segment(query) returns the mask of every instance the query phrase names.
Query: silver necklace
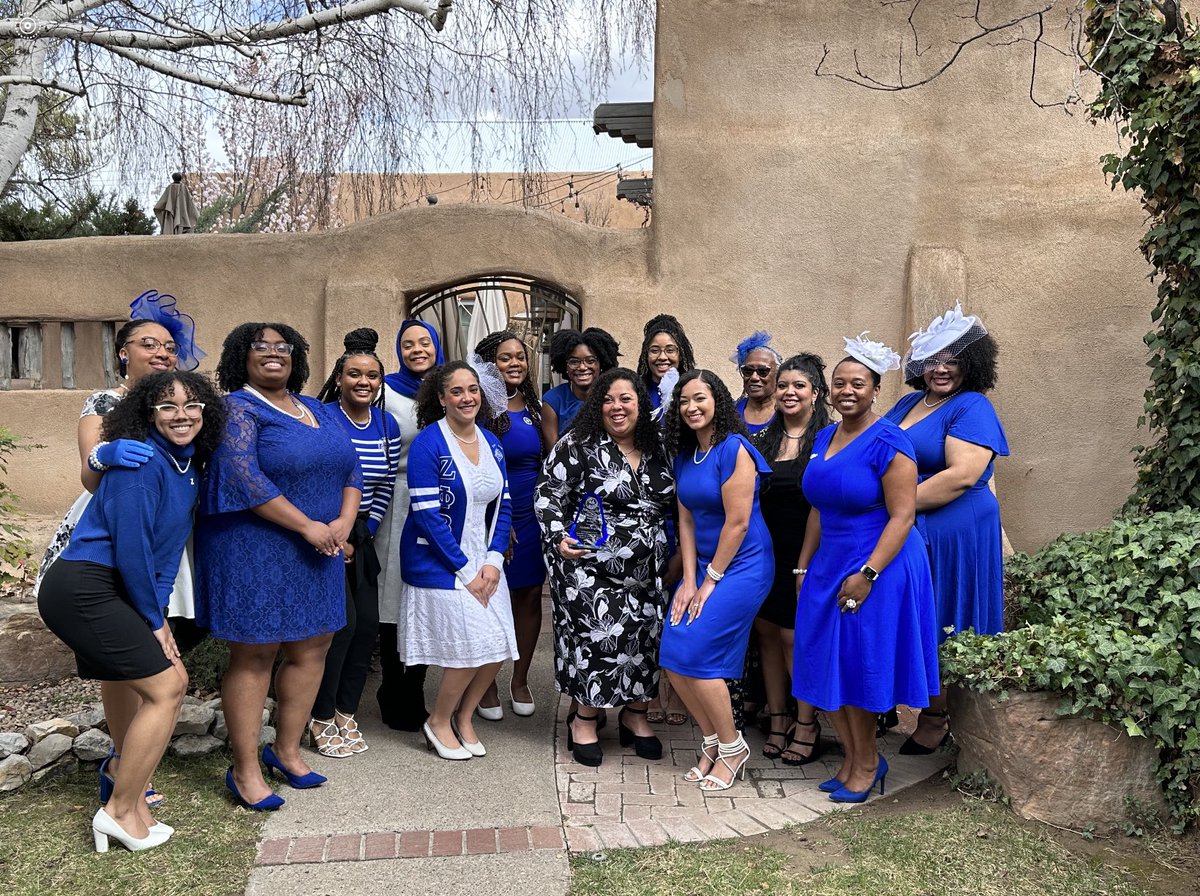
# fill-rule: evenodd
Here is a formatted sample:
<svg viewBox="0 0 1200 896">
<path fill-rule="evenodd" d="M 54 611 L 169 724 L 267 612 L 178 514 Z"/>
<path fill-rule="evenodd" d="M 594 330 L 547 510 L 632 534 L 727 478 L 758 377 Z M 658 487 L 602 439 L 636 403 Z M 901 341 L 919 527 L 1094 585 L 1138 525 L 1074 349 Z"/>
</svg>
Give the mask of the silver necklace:
<svg viewBox="0 0 1200 896">
<path fill-rule="evenodd" d="M 168 458 L 180 475 L 187 473 L 190 468 L 192 459 L 189 457 L 184 465 L 180 466 L 176 459 L 170 452 L 166 452 Z"/>
<path fill-rule="evenodd" d="M 509 393 L 506 386 L 506 391 L 507 397 L 510 401 L 514 399 L 517 395 L 520 390 L 519 386 Z"/>
<path fill-rule="evenodd" d="M 922 399 L 922 403 L 929 409 L 933 409 L 945 402 L 956 396 L 960 390 L 956 390 L 931 404 L 929 403 L 928 398 L 929 393 L 927 389 Z"/>
<path fill-rule="evenodd" d="M 800 435 L 793 436 L 784 429 L 783 434 L 786 438 L 794 440 L 802 440 L 804 436 L 803 430 Z"/>
<path fill-rule="evenodd" d="M 360 424 L 351 417 L 344 407 L 340 399 L 339 398 L 338 403 L 339 408 L 348 421 L 357 429 L 361 431 L 364 431 L 370 428 L 372 422 L 369 412 L 367 422 L 364 424 Z"/>
<path fill-rule="evenodd" d="M 296 401 L 295 397 L 288 393 L 288 397 L 297 408 L 300 413 L 294 414 L 279 407 L 256 389 L 249 385 L 242 387 L 258 398 L 266 404 L 289 417 L 298 420 L 303 420 L 308 412 L 305 406 Z"/>
</svg>

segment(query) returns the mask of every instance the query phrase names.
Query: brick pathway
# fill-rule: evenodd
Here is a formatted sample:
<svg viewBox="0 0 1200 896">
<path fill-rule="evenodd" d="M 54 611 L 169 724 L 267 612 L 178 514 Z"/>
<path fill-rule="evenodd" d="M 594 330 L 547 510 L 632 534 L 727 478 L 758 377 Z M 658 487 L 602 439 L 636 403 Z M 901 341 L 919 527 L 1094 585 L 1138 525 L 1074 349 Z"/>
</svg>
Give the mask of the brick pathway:
<svg viewBox="0 0 1200 896">
<path fill-rule="evenodd" d="M 567 701 L 560 700 L 555 735 L 554 767 L 563 826 L 385 831 L 267 838 L 259 844 L 256 865 L 265 866 L 489 855 L 567 849 L 574 853 L 591 853 L 610 848 L 662 845 L 670 840 L 688 842 L 752 835 L 815 819 L 838 806 L 816 788 L 818 783 L 833 775 L 841 761 L 830 731 L 824 731 L 827 755 L 809 765 L 794 768 L 760 755 L 764 737 L 755 730 L 747 734 L 752 750 L 745 779 L 726 792 L 707 794 L 681 778 L 694 761 L 700 734 L 693 726 L 656 726 L 665 747 L 664 760 L 650 763 L 617 746 L 615 716 L 601 738 L 607 754 L 599 769 L 577 765 L 566 750 L 564 733 Z M 902 726 L 878 742 L 889 763 L 889 793 L 926 779 L 949 763 L 944 753 L 925 757 L 901 757 L 895 752 L 914 723 L 913 714 L 902 712 Z"/>
</svg>

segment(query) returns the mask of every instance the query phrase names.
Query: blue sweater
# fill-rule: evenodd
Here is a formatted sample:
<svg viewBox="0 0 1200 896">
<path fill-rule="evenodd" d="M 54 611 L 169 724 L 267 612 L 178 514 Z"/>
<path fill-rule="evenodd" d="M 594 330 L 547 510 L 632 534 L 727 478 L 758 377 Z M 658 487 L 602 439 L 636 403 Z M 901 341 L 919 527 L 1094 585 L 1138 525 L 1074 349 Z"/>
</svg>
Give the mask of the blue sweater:
<svg viewBox="0 0 1200 896">
<path fill-rule="evenodd" d="M 395 417 L 378 407 L 370 407 L 371 420 L 364 430 L 355 425 L 339 406 L 340 413 L 334 414 L 347 433 L 358 457 L 363 483 L 359 514 L 366 514 L 368 518 L 366 524 L 371 535 L 374 536 L 391 503 L 396 479 L 398 475 L 402 450 L 401 428 Z"/>
<path fill-rule="evenodd" d="M 429 425 L 413 441 L 408 455 L 407 478 L 410 494 L 410 506 L 400 540 L 401 575 L 404 582 L 419 587 L 447 590 L 456 588 L 456 579 L 466 585 L 478 574 L 460 547 L 465 519 L 467 495 L 452 454 L 439 425 Z M 487 514 L 490 530 L 488 557 L 482 565 L 493 565 L 499 571 L 503 571 L 503 554 L 509 546 L 511 523 L 511 503 L 503 449 L 496 435 L 477 427 L 498 464 L 504 482 L 500 497 L 489 505 Z"/>
<path fill-rule="evenodd" d="M 161 628 L 186 541 L 191 533 L 199 489 L 199 473 L 190 464 L 194 446 L 175 447 L 153 430 L 147 440 L 157 449 L 149 461 L 137 469 L 114 468 L 106 471 L 95 494 L 85 510 L 61 559 L 89 562 L 117 569 L 133 606 L 154 631 Z M 173 456 L 180 465 L 189 465 L 181 475 L 169 456 Z"/>
</svg>

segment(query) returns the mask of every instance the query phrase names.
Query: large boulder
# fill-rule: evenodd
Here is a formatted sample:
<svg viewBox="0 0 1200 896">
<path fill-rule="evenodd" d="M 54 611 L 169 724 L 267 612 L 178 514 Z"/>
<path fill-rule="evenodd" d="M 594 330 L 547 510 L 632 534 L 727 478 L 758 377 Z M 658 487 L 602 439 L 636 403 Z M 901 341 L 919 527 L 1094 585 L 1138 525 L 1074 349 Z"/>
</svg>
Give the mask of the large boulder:
<svg viewBox="0 0 1200 896">
<path fill-rule="evenodd" d="M 23 755 L 10 755 L 0 761 L 0 792 L 6 792 L 16 790 L 29 781 L 33 773 L 33 767 L 29 760 Z"/>
<path fill-rule="evenodd" d="M 77 673 L 74 653 L 46 628 L 40 617 L 35 613 L 17 612 L 0 622 L 0 685 L 26 685 L 60 681 Z"/>
<path fill-rule="evenodd" d="M 1165 815 L 1168 809 L 1156 778 L 1157 752 L 1149 738 L 1135 737 L 1091 719 L 1057 715 L 1061 697 L 1046 693 L 1013 693 L 1002 703 L 993 696 L 955 687 L 948 694 L 954 737 L 960 748 L 958 771 L 968 774 L 982 769 L 1002 787 L 1016 812 L 1025 817 L 1077 830 L 1092 829 L 1105 832 L 1122 827 L 1127 817 L 1129 801 Z"/>
</svg>

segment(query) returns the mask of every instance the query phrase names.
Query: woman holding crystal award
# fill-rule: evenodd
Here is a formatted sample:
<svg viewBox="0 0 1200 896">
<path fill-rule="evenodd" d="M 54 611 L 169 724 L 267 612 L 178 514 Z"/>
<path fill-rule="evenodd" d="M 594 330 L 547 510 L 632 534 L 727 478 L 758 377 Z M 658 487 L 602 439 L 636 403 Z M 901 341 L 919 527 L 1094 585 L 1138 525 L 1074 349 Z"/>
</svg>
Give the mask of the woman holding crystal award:
<svg viewBox="0 0 1200 896">
<path fill-rule="evenodd" d="M 657 657 L 666 598 L 664 579 L 668 556 L 665 522 L 674 501 L 674 480 L 657 431 L 645 386 L 635 372 L 620 367 L 602 375 L 584 402 L 570 431 L 553 448 L 544 464 L 534 499 L 550 573 L 557 689 L 573 698 L 567 731 L 568 747 L 577 763 L 597 767 L 604 759 L 597 732 L 602 708 L 623 706 L 618 720 L 620 743 L 645 759 L 661 759 L 663 746 L 646 721 L 647 702 L 657 695 L 659 680 Z"/>
</svg>

